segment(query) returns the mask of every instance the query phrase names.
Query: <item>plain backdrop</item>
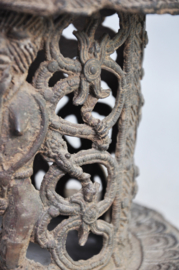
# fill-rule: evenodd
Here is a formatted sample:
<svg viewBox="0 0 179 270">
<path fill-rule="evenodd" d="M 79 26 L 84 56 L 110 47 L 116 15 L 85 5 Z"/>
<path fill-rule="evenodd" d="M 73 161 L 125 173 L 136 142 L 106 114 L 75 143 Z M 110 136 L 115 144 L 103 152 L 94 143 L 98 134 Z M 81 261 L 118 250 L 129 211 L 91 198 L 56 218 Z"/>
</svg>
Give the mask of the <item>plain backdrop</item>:
<svg viewBox="0 0 179 270">
<path fill-rule="evenodd" d="M 145 51 L 144 63 L 145 75 L 142 82 L 142 90 L 145 100 L 145 104 L 143 108 L 143 113 L 142 120 L 139 127 L 135 157 L 135 160 L 140 169 L 140 175 L 137 180 L 139 186 L 139 190 L 135 201 L 159 211 L 179 229 L 179 16 L 163 15 L 147 15 L 146 26 L 149 39 L 149 43 Z M 117 15 L 113 15 L 105 20 L 103 24 L 111 28 L 116 31 L 118 30 L 119 20 Z M 71 25 L 62 32 L 68 38 L 74 38 L 72 33 L 75 28 Z M 78 147 L 80 143 L 79 138 L 68 138 L 74 146 Z M 107 101 L 114 107 L 114 99 L 111 95 Z M 40 186 L 44 173 L 40 171 L 38 176 L 40 180 L 38 185 Z M 75 122 L 74 116 L 67 116 L 69 121 Z M 102 81 L 102 87 L 108 87 Z M 114 54 L 112 59 L 116 59 L 116 54 Z M 80 188 L 79 183 L 78 184 L 75 188 Z M 71 184 L 76 184 L 74 179 Z M 99 117 L 99 115 L 94 114 L 95 117 Z M 67 100 L 62 99 L 63 103 Z M 59 106 L 64 105 L 60 103 Z M 69 188 L 73 187 L 69 185 Z"/>
<path fill-rule="evenodd" d="M 142 89 L 145 100 L 145 104 L 143 108 L 143 115 L 138 132 L 137 144 L 135 157 L 136 163 L 140 168 L 140 175 L 138 179 L 139 190 L 136 201 L 160 211 L 169 220 L 179 229 L 179 37 L 178 33 L 179 27 L 179 16 L 163 15 L 147 15 L 146 26 L 149 38 L 149 43 L 145 51 L 144 65 L 145 75 L 142 84 Z"/>
</svg>

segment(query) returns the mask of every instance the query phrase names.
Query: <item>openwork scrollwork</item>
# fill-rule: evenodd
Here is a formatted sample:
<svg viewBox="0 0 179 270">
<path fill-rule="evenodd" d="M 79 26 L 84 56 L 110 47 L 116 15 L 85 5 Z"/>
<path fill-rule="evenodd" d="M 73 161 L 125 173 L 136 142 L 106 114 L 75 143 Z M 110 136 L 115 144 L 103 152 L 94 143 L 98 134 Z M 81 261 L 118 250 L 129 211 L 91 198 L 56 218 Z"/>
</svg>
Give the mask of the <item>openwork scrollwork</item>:
<svg viewBox="0 0 179 270">
<path fill-rule="evenodd" d="M 41 267 L 32 262 L 28 262 L 25 258 L 25 253 L 30 240 L 49 250 L 52 257 L 52 262 L 49 267 L 56 269 L 101 269 L 112 259 L 117 268 L 120 264 L 116 251 L 121 243 L 121 234 L 128 242 L 127 224 L 131 201 L 136 189 L 135 178 L 137 174 L 133 161 L 136 126 L 139 120 L 139 111 L 142 104 L 142 96 L 140 92 L 139 80 L 141 76 L 141 65 L 134 70 L 136 61 L 142 62 L 143 43 L 145 43 L 144 16 L 131 15 L 123 13 L 119 14 L 120 26 L 118 33 L 111 35 L 105 34 L 99 38 L 96 34 L 104 19 L 101 12 L 88 18 L 83 30 L 73 32 L 78 41 L 78 55 L 73 59 L 64 57 L 60 49 L 59 43 L 63 30 L 77 19 L 73 16 L 63 15 L 53 21 L 49 18 L 42 18 L 10 12 L 2 11 L 0 15 L 0 46 L 0 125 L 1 133 L 0 158 L 1 162 L 0 169 L 1 196 L 0 203 L 1 214 L 4 214 L 0 248 L 2 269 L 20 269 L 26 266 L 30 269 Z M 83 246 L 87 241 L 90 233 L 103 236 L 103 246 L 100 253 L 85 261 L 74 261 L 69 255 L 66 249 L 66 241 L 68 232 L 72 230 L 78 230 L 79 245 Z M 115 104 L 110 113 L 102 120 L 94 118 L 93 111 L 99 99 L 104 99 L 108 97 L 111 89 L 101 89 L 101 75 L 103 69 L 111 73 L 118 79 L 118 87 Z M 83 123 L 77 124 L 72 123 L 55 114 L 55 110 L 58 103 L 62 98 L 73 92 L 73 106 L 80 106 Z M 37 153 L 41 154 L 44 160 L 52 163 L 42 182 L 39 192 L 34 189 L 31 183 L 32 169 L 34 158 Z M 102 165 L 108 170 L 108 176 L 105 180 L 107 186 L 102 199 L 98 200 L 99 185 L 91 180 L 91 175 L 83 170 L 83 165 L 96 164 Z M 56 186 L 64 175 L 69 175 L 81 182 L 81 189 L 71 196 L 64 198 L 56 192 Z M 64 135 L 90 140 L 93 148 L 70 154 L 65 139 Z M 41 48 L 45 50 L 46 60 L 42 62 L 34 75 L 32 85 L 26 82 L 29 68 Z M 107 151 L 111 142 L 108 131 L 118 123 L 118 132 L 115 158 Z M 50 232 L 47 226 L 53 218 L 60 215 L 69 216 Z M 109 56 L 119 49 L 123 48 L 123 67 Z M 66 78 L 58 80 L 53 87 L 49 87 L 49 81 L 57 71 L 67 74 Z M 103 215 L 107 212 L 112 214 L 110 222 L 105 221 Z M 129 99 L 129 91 L 135 96 L 133 105 Z M 132 56 L 130 51 L 137 47 L 138 51 L 137 55 Z M 11 223 L 14 227 L 11 232 Z M 135 80 L 134 84 L 131 78 Z"/>
<path fill-rule="evenodd" d="M 95 35 L 96 29 L 101 22 L 101 18 L 98 14 L 89 21 L 84 31 L 77 31 L 74 33 L 79 42 L 79 57 L 75 60 L 64 58 L 59 49 L 59 37 L 61 36 L 63 29 L 71 23 L 72 18 L 68 16 L 64 16 L 56 24 L 47 41 L 46 46 L 48 61 L 42 64 L 37 72 L 33 81 L 33 85 L 39 92 L 43 93 L 44 97 L 50 105 L 50 124 L 51 130 L 47 138 L 42 152 L 44 157 L 54 162 L 49 171 L 45 176 L 41 188 L 41 198 L 50 207 L 41 218 L 37 230 L 37 236 L 38 240 L 43 247 L 50 247 L 54 246 L 53 256 L 60 268 L 66 266 L 69 270 L 72 266 L 71 261 L 65 247 L 65 236 L 69 230 L 76 229 L 79 231 L 79 241 L 80 245 L 84 245 L 88 239 L 88 235 L 90 230 L 94 233 L 103 235 L 105 240 L 103 248 L 100 254 L 86 262 L 73 262 L 73 268 L 78 269 L 80 264 L 81 269 L 91 269 L 93 263 L 93 268 L 106 264 L 112 254 L 114 234 L 119 225 L 119 219 L 114 212 L 111 225 L 97 218 L 101 216 L 108 210 L 114 201 L 117 193 L 120 195 L 120 181 L 117 181 L 117 177 L 118 167 L 116 161 L 106 152 L 99 151 L 108 148 L 110 141 L 108 134 L 109 129 L 115 124 L 121 113 L 124 103 L 126 87 L 125 75 L 120 66 L 110 58 L 110 55 L 120 46 L 124 43 L 128 36 L 130 31 L 130 27 L 129 22 L 127 28 L 124 24 L 129 19 L 126 14 L 121 16 L 121 30 L 111 39 L 107 34 L 99 41 L 95 41 Z M 115 106 L 110 115 L 102 121 L 95 119 L 92 115 L 93 109 L 99 99 L 108 97 L 110 89 L 105 90 L 101 89 L 101 78 L 100 76 L 102 68 L 107 70 L 115 74 L 119 80 L 119 91 Z M 54 112 L 57 102 L 65 95 L 74 91 L 74 96 L 73 101 L 74 105 L 82 105 L 81 110 L 82 118 L 85 124 L 77 124 L 75 125 L 57 117 Z M 80 165 L 95 163 L 101 163 L 109 169 L 109 178 L 107 181 L 107 188 L 104 200 L 97 202 L 98 184 L 91 182 L 90 175 L 83 172 Z M 64 173 L 68 173 L 71 177 L 76 177 L 82 183 L 82 190 L 68 199 L 64 199 L 55 193 L 55 187 L 60 178 Z M 86 137 L 93 141 L 93 146 L 97 150 L 88 150 L 79 152 L 78 154 L 70 155 L 64 142 L 61 136 L 62 134 L 80 137 Z M 58 214 L 74 216 L 65 221 L 61 224 L 51 233 L 47 233 L 47 226 L 51 217 L 60 215 Z M 52 74 L 59 70 L 68 74 L 68 77 L 60 81 L 51 90 L 48 86 L 48 81 Z M 63 234 L 63 243 L 56 242 L 55 239 L 60 239 Z"/>
</svg>

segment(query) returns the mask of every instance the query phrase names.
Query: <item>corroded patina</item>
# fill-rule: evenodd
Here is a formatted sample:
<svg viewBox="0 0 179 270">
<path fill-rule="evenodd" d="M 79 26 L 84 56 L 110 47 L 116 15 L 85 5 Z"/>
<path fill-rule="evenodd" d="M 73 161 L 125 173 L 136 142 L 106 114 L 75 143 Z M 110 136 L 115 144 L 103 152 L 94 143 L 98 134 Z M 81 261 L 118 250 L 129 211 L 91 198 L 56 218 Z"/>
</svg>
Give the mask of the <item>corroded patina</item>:
<svg viewBox="0 0 179 270">
<path fill-rule="evenodd" d="M 179 0 L 152 0 L 154 1 L 148 0 L 82 0 L 84 1 L 76 0 L 30 0 L 32 1 L 26 0 L 0 0 L 0 8 L 6 8 L 17 11 L 22 11 L 31 13 L 36 14 L 41 14 L 47 16 L 59 13 L 69 12 L 70 13 L 77 14 L 90 15 L 100 9 L 105 8 L 115 9 L 116 11 L 120 11 L 134 13 L 156 13 L 161 14 L 166 13 L 175 14 L 179 14 Z"/>
<path fill-rule="evenodd" d="M 6 10 L 0 10 L 0 212 L 3 217 L 2 228 L 0 236 L 0 269 L 5 270 L 61 269 L 65 270 L 132 269 L 157 269 L 148 267 L 147 260 L 143 253 L 148 245 L 137 235 L 140 218 L 146 210 L 138 206 L 133 212 L 135 222 L 135 212 L 137 212 L 137 222 L 131 226 L 130 221 L 132 200 L 137 192 L 136 178 L 138 174 L 138 170 L 134 163 L 134 153 L 137 128 L 140 120 L 143 101 L 140 84 L 143 74 L 142 64 L 144 49 L 148 41 L 145 29 L 145 15 L 119 12 L 119 31 L 115 33 L 103 25 L 104 17 L 112 15 L 114 11 L 102 10 L 89 17 L 73 15 L 80 4 L 79 14 L 91 1 L 77 2 L 63 1 L 43 3 L 37 0 L 33 7 L 33 3 L 16 1 L 3 4 L 1 0 L 1 6 L 33 13 L 38 11 L 46 15 L 58 12 L 70 11 L 74 7 L 73 14 L 67 14 L 43 17 Z M 69 255 L 66 244 L 69 232 L 77 230 L 79 246 L 85 246 L 91 234 L 102 237 L 102 248 L 96 255 L 86 260 L 75 260 Z M 26 253 L 30 242 L 36 243 L 42 248 L 48 250 L 51 256 L 51 261 L 47 267 L 26 258 Z M 73 115 L 78 115 L 79 123 L 73 123 L 64 118 L 63 111 L 56 112 L 59 102 L 67 95 Z M 35 189 L 33 182 L 38 156 L 48 166 L 39 190 Z M 99 104 L 104 102 L 111 93 L 115 98 L 114 108 L 107 107 L 98 113 L 105 114 L 101 121 L 94 113 Z M 81 190 L 64 191 L 63 180 L 67 175 L 81 183 Z M 85 147 L 73 151 L 66 136 L 76 137 L 86 141 Z M 77 28 L 73 33 L 77 40 L 71 40 L 68 47 L 62 31 L 71 24 Z M 99 184 L 94 179 L 94 174 L 101 170 L 103 188 L 101 193 Z M 102 89 L 101 79 L 109 85 L 110 89 Z M 156 262 L 165 269 L 170 262 Z M 53 221 L 59 218 L 64 219 L 51 227 Z M 96 4 L 93 0 L 93 5 L 87 13 L 91 13 Z M 111 57 L 116 51 L 117 57 L 116 62 Z M 120 3 L 120 7 L 124 11 L 126 3 Z M 150 224 L 155 227 L 155 220 L 149 219 Z M 162 234 L 164 240 L 170 238 L 167 234 Z M 117 9 L 118 2 L 110 6 Z M 177 253 L 176 244 L 173 250 Z M 168 8 L 173 6 L 168 2 Z M 92 166 L 90 170 L 85 166 Z M 112 128 L 112 141 L 110 134 Z M 177 4 L 172 8 L 177 8 Z"/>
<path fill-rule="evenodd" d="M 73 33 L 78 39 L 78 54 L 76 59 L 65 58 L 60 50 L 59 43 L 63 30 L 76 19 L 67 14 L 54 21 L 7 11 L 1 11 L 1 117 L 1 187 L 2 191 L 1 210 L 3 217 L 3 227 L 0 252 L 4 269 L 14 269 L 28 264 L 25 258 L 26 251 L 30 238 L 42 247 L 50 250 L 53 260 L 62 269 L 96 269 L 106 266 L 112 256 L 117 267 L 121 264 L 120 259 L 116 253 L 121 240 L 128 242 L 127 227 L 131 201 L 135 193 L 135 178 L 136 170 L 132 160 L 134 148 L 136 128 L 139 120 L 139 111 L 143 101 L 141 96 L 139 82 L 142 72 L 140 64 L 146 40 L 146 34 L 144 28 L 144 16 L 120 14 L 120 29 L 118 33 L 111 36 L 107 34 L 95 38 L 96 31 L 103 21 L 103 17 L 99 12 L 88 19 L 83 29 Z M 79 230 L 79 245 L 85 245 L 90 231 L 103 236 L 103 248 L 99 254 L 86 261 L 75 262 L 69 256 L 65 248 L 67 235 L 70 230 Z M 118 82 L 118 89 L 116 95 L 116 102 L 109 115 L 101 121 L 93 116 L 92 112 L 99 99 L 105 99 L 110 93 L 110 89 L 101 89 L 101 73 L 102 69 L 114 74 Z M 74 93 L 73 102 L 74 106 L 80 106 L 83 124 L 73 124 L 56 115 L 55 110 L 58 102 L 68 93 Z M 85 173 L 81 166 L 95 163 L 103 164 L 108 172 L 106 191 L 102 200 L 98 201 L 99 184 L 91 181 L 89 173 Z M 34 158 L 36 153 L 41 153 L 44 159 L 53 163 L 50 167 L 44 178 L 39 192 L 35 191 L 29 179 L 33 172 L 32 167 Z M 82 189 L 73 195 L 65 199 L 55 192 L 56 184 L 65 173 L 81 181 Z M 62 135 L 74 136 L 92 141 L 92 148 L 72 154 L 68 152 L 68 147 Z M 32 85 L 26 82 L 27 72 L 41 47 L 45 49 L 46 61 L 42 62 L 34 75 Z M 110 129 L 118 122 L 118 133 L 115 159 L 107 151 L 111 141 L 108 134 Z M 123 53 L 124 57 L 123 68 L 109 56 L 121 46 L 124 46 Z M 60 215 L 70 216 L 49 233 L 47 227 L 51 219 Z M 58 71 L 64 72 L 68 77 L 57 81 L 53 87 L 49 87 L 49 79 Z M 111 207 L 111 218 L 110 222 L 100 219 Z M 130 54 L 132 50 L 136 50 L 134 54 Z"/>
</svg>

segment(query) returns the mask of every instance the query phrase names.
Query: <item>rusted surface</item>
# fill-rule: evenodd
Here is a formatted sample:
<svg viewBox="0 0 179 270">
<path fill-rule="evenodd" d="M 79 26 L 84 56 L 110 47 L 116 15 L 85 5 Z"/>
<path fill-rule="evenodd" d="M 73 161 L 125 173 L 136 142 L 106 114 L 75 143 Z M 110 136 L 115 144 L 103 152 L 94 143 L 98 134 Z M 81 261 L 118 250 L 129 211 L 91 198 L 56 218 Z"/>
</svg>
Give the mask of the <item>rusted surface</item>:
<svg viewBox="0 0 179 270">
<path fill-rule="evenodd" d="M 53 21 L 49 18 L 37 17 L 9 11 L 0 11 L 0 151 L 0 211 L 3 218 L 0 246 L 0 265 L 2 270 L 25 269 L 31 270 L 36 269 L 58 269 L 69 270 L 126 269 L 131 261 L 132 253 L 134 261 L 130 269 L 138 269 L 142 262 L 142 251 L 137 237 L 130 238 L 129 227 L 132 200 L 137 191 L 136 178 L 138 171 L 133 159 L 136 137 L 136 133 L 140 118 L 143 99 L 140 88 L 140 81 L 143 75 L 142 63 L 144 47 L 147 43 L 147 35 L 145 29 L 145 16 L 120 13 L 120 29 L 117 34 L 102 25 L 105 16 L 110 15 L 110 11 L 97 13 L 90 17 L 74 17 L 70 15 L 64 15 L 57 18 Z M 66 243 L 69 231 L 78 230 L 78 241 L 80 246 L 84 246 L 88 240 L 90 232 L 103 238 L 103 244 L 101 250 L 94 256 L 86 260 L 73 260 L 68 253 Z M 26 259 L 26 252 L 30 241 L 49 251 L 51 255 L 51 262 L 47 267 Z M 97 119 L 94 114 L 95 108 L 99 105 L 98 101 L 106 99 L 110 95 L 111 89 L 101 89 L 101 80 L 102 76 L 111 86 L 112 92 L 115 97 L 115 106 L 107 113 L 102 111 L 105 115 L 103 120 Z M 66 96 L 74 95 L 69 110 L 81 112 L 81 124 L 67 121 L 61 112 L 55 113 L 57 104 Z M 33 178 L 34 159 L 37 153 L 48 166 L 39 191 L 35 190 L 31 182 Z M 75 50 L 71 50 L 71 58 L 64 56 L 69 49 L 63 44 L 67 41 L 62 37 L 62 31 L 72 23 L 78 28 L 74 33 L 77 39 L 78 45 L 73 41 Z M 66 192 L 67 197 L 62 196 L 63 180 L 67 175 L 81 182 L 81 189 L 77 191 Z M 65 136 L 76 137 L 87 141 L 86 146 L 78 151 L 71 152 Z M 102 173 L 103 195 L 99 192 L 100 186 L 92 177 L 96 164 L 99 171 L 102 165 L 106 168 L 107 174 Z M 32 83 L 28 83 L 30 76 L 29 72 L 37 59 L 38 52 L 43 49 L 45 57 L 34 71 Z M 68 217 L 50 230 L 49 226 L 54 218 L 61 216 Z M 117 61 L 112 60 L 111 55 L 117 50 Z M 113 128 L 112 143 L 108 132 Z M 86 166 L 91 165 L 93 169 L 85 171 Z M 52 83 L 56 75 L 56 82 Z M 112 75 L 112 81 L 108 79 Z"/>
<path fill-rule="evenodd" d="M 119 11 L 135 13 L 156 13 L 161 14 L 166 13 L 175 14 L 179 14 L 179 1 L 169 0 L 159 0 L 161 1 L 155 0 L 152 1 L 148 0 L 89 0 L 85 0 L 81 1 L 77 0 L 36 0 L 38 1 L 32 0 L 0 0 L 0 7 L 18 11 L 21 12 L 22 10 L 29 13 L 45 15 L 46 16 L 59 13 L 67 12 L 75 14 L 91 15 L 92 13 L 97 11 L 103 8 L 110 8 Z"/>
</svg>

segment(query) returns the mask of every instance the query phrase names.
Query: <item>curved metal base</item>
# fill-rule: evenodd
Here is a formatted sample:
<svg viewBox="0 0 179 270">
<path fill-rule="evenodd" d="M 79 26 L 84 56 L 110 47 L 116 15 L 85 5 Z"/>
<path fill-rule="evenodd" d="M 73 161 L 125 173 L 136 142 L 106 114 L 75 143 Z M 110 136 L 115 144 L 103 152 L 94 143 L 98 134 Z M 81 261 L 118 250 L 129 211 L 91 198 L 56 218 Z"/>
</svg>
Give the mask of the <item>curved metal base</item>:
<svg viewBox="0 0 179 270">
<path fill-rule="evenodd" d="M 179 270 L 179 231 L 175 228 L 163 218 L 160 214 L 155 211 L 139 205 L 137 204 L 133 204 L 132 209 L 132 215 L 130 227 L 131 236 L 129 245 L 125 249 L 124 254 L 125 252 L 125 258 L 128 257 L 128 260 L 121 261 L 121 267 L 116 267 L 113 258 L 110 261 L 107 266 L 104 267 L 103 270 L 115 270 L 119 269 L 128 270 L 138 270 L 136 269 L 145 270 Z M 29 266 L 28 270 L 34 269 L 45 270 L 59 270 L 59 268 L 54 265 L 50 264 L 49 266 L 43 266 L 39 264 L 29 260 L 28 266 Z M 27 257 L 35 260 L 34 255 L 38 253 L 38 250 L 33 250 L 38 247 L 32 246 L 28 249 Z M 39 256 L 38 261 L 47 265 L 48 261 L 48 254 L 43 253 L 41 249 Z M 72 244 L 75 240 L 75 234 L 70 241 Z M 99 244 L 99 238 L 96 243 L 96 249 Z M 78 257 L 77 253 L 80 253 L 80 250 L 76 251 L 76 256 Z M 89 240 L 87 249 L 87 251 L 90 245 L 90 241 Z M 121 258 L 121 251 L 119 251 L 119 258 Z M 91 241 L 95 241 L 92 237 L 91 235 Z M 89 253 L 93 250 L 89 249 Z"/>
<path fill-rule="evenodd" d="M 142 257 L 140 266 L 139 270 L 156 270 L 160 269 L 165 270 L 169 270 L 179 269 L 179 231 L 163 218 L 164 217 L 155 211 L 139 205 L 137 204 L 133 204 L 131 226 L 130 226 L 132 234 L 136 236 L 140 243 Z M 125 268 L 128 269 L 135 269 L 133 268 Z M 135 258 L 132 259 L 135 261 Z"/>
</svg>

